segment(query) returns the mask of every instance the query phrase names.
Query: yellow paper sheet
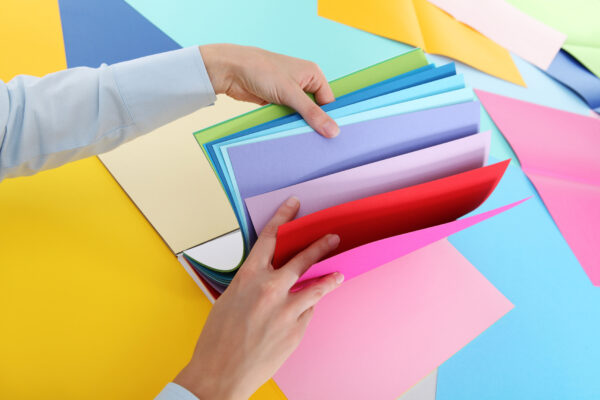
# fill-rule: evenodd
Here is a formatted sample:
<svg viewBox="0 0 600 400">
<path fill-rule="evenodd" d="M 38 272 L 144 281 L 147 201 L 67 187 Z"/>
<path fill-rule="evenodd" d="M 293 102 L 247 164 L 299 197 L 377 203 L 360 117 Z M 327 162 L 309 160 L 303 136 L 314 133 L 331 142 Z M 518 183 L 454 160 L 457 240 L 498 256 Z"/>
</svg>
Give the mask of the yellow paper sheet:
<svg viewBox="0 0 600 400">
<path fill-rule="evenodd" d="M 0 79 L 6 82 L 19 74 L 24 74 L 40 76 L 65 68 L 66 60 L 63 43 L 62 30 L 60 23 L 58 1 L 30 0 L 26 1 L 12 0 L 2 0 L 0 8 Z"/>
<path fill-rule="evenodd" d="M 476 31 L 457 20 L 425 0 L 372 0 L 367 2 L 356 0 L 319 0 L 318 11 L 320 16 L 382 36 L 423 48 L 426 52 L 448 56 L 496 77 L 524 86 L 524 82 L 508 51 Z"/>
<path fill-rule="evenodd" d="M 115 399 L 152 398 L 186 361 L 210 306 L 178 264 L 172 254 L 96 158 L 90 158 L 32 177 L 12 179 L 0 183 L 0 247 L 0 302 L 2 321 L 0 337 L 0 399 L 27 399 L 39 397 L 41 387 L 47 398 L 74 399 Z"/>
<path fill-rule="evenodd" d="M 259 107 L 253 104 L 236 101 L 221 94 L 214 106 L 208 107 L 173 122 L 101 156 L 100 159 L 162 237 L 175 254 L 238 228 L 237 221 L 225 194 L 209 163 L 194 138 L 193 132 L 201 128 L 207 127 Z"/>
</svg>

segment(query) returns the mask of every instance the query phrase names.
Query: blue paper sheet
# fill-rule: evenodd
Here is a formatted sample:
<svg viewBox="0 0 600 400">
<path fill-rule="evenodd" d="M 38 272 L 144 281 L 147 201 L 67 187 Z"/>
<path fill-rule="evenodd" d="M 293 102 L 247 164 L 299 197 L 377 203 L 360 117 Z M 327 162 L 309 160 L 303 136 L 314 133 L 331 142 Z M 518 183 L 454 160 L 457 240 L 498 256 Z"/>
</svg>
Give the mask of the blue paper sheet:
<svg viewBox="0 0 600 400">
<path fill-rule="evenodd" d="M 80 66 L 97 67 L 103 63 L 111 64 L 161 52 L 177 49 L 181 46 L 160 30 L 129 5 L 121 0 L 59 0 L 60 12 L 67 64 L 69 68 Z"/>
<path fill-rule="evenodd" d="M 437 400 L 522 399 L 600 399 L 600 381 L 598 377 L 600 354 L 598 335 L 600 331 L 600 290 L 591 284 L 553 222 L 536 192 L 520 169 L 511 165 L 489 200 L 476 213 L 531 195 L 535 197 L 501 218 L 488 221 L 452 236 L 450 240 L 484 275 L 487 279 L 515 305 L 514 309 L 440 367 L 438 378 Z"/>
<path fill-rule="evenodd" d="M 546 71 L 548 74 L 574 91 L 584 99 L 589 106 L 597 112 L 600 112 L 600 79 L 569 54 L 562 49 L 557 55 L 549 67 Z"/>
<path fill-rule="evenodd" d="M 323 111 L 328 111 L 342 107 L 375 97 L 383 95 L 414 86 L 455 75 L 456 71 L 454 62 L 425 71 L 414 70 L 407 73 L 364 88 L 337 98 L 334 102 L 322 106 Z"/>
</svg>

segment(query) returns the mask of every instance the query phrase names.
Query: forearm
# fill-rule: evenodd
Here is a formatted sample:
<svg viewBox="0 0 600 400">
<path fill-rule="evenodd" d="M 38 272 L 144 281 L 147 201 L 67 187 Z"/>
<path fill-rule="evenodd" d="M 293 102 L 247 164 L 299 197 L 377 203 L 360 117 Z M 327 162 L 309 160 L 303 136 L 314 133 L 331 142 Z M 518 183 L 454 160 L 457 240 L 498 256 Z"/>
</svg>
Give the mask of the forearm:
<svg viewBox="0 0 600 400">
<path fill-rule="evenodd" d="M 51 74 L 42 78 L 18 76 L 6 84 L 0 81 L 0 178 L 29 175 L 41 170 L 56 167 L 67 162 L 97 154 L 113 149 L 120 144 L 212 103 L 216 98 L 197 46 L 98 68 L 76 68 Z"/>
</svg>

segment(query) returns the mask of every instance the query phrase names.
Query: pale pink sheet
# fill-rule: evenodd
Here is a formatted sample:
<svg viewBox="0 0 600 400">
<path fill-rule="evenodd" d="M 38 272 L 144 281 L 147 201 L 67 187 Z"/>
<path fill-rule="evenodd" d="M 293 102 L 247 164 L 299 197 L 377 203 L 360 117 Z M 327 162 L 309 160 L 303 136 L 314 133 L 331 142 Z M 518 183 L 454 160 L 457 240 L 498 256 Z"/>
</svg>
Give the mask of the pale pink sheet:
<svg viewBox="0 0 600 400">
<path fill-rule="evenodd" d="M 542 69 L 546 70 L 552 62 L 566 39 L 566 35 L 526 14 L 504 0 L 428 0 L 433 4 L 450 14 L 455 18 L 476 30 L 508 50 L 516 54 Z"/>
<path fill-rule="evenodd" d="M 374 399 L 394 400 L 499 319 L 514 306 L 496 289 L 446 240 L 442 240 L 382 266 L 345 283 L 328 295 L 316 306 L 314 316 L 299 347 L 274 376 L 276 382 L 290 400 Z"/>
<path fill-rule="evenodd" d="M 600 252 L 598 248 L 600 241 L 600 119 L 562 111 L 482 91 L 476 90 L 476 94 L 494 122 L 513 148 L 522 165 L 523 170 L 532 181 L 558 227 L 593 284 L 600 287 Z"/>
</svg>

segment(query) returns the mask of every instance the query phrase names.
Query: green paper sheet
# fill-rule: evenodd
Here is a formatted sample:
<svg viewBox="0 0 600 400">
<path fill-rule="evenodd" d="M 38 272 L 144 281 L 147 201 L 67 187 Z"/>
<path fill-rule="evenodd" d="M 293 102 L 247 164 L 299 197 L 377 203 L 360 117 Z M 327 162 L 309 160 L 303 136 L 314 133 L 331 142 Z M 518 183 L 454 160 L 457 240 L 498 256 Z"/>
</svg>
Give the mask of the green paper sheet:
<svg viewBox="0 0 600 400">
<path fill-rule="evenodd" d="M 338 97 L 404 73 L 424 66 L 428 64 L 426 57 L 421 49 L 416 49 L 332 81 L 330 83 L 334 95 Z M 200 145 L 223 137 L 236 132 L 294 113 L 292 109 L 285 106 L 271 104 L 258 109 L 197 132 L 193 134 Z"/>
<path fill-rule="evenodd" d="M 563 48 L 590 70 L 595 76 L 600 76 L 600 24 L 598 20 L 600 16 L 600 1 L 596 0 L 509 0 L 507 1 L 522 11 L 567 35 Z"/>
</svg>

